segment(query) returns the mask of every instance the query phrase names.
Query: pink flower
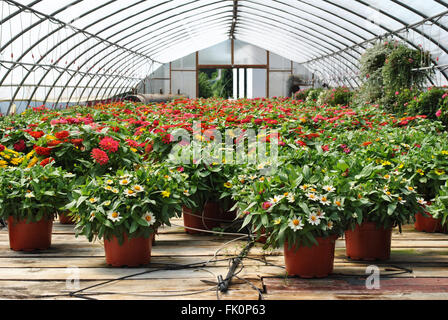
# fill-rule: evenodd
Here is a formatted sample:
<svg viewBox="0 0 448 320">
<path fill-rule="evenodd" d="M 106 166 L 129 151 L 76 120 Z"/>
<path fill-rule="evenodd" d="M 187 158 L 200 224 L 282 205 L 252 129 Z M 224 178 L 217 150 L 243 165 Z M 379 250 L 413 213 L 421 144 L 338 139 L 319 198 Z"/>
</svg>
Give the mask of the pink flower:
<svg viewBox="0 0 448 320">
<path fill-rule="evenodd" d="M 397 90 L 397 92 L 395 92 L 395 95 L 398 96 L 400 94 Z"/>
<path fill-rule="evenodd" d="M 106 153 L 100 149 L 96 148 L 95 147 L 92 151 L 91 156 L 97 163 L 101 165 L 105 165 L 109 162 L 109 158 L 107 154 L 108 153 Z"/>
<path fill-rule="evenodd" d="M 442 111 L 440 108 L 436 113 L 436 117 L 440 117 L 442 115 Z"/>
<path fill-rule="evenodd" d="M 114 140 L 113 138 L 107 137 L 101 140 L 99 145 L 103 150 L 108 151 L 114 153 L 118 151 L 119 147 L 119 141 Z"/>
<path fill-rule="evenodd" d="M 264 210 L 267 210 L 273 205 L 269 202 L 264 202 L 262 206 Z"/>
</svg>

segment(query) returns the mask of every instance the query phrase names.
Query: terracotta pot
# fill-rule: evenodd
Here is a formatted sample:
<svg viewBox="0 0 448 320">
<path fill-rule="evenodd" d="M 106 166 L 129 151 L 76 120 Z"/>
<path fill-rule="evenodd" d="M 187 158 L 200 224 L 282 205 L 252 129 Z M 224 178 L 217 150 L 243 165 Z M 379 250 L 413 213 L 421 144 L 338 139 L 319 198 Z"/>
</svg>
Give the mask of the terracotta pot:
<svg viewBox="0 0 448 320">
<path fill-rule="evenodd" d="M 442 219 L 434 219 L 430 214 L 425 212 L 425 214 L 419 213 L 418 212 L 415 216 L 415 221 L 416 219 L 414 226 L 417 231 L 432 233 L 439 232 L 443 232 L 443 227 L 442 229 L 441 223 Z"/>
<path fill-rule="evenodd" d="M 203 213 L 195 211 L 194 213 L 190 208 L 183 207 L 184 226 L 195 229 L 204 230 L 212 230 L 212 229 L 220 226 L 220 217 L 221 217 L 219 204 L 215 202 L 208 202 L 204 207 Z M 196 230 L 192 230 L 187 228 L 184 230 L 189 234 L 200 234 L 205 232 Z"/>
<path fill-rule="evenodd" d="M 262 244 L 266 244 L 267 240 L 267 236 L 263 234 L 266 234 L 266 232 L 265 228 L 261 228 L 260 231 L 261 236 L 255 239 L 255 241 Z"/>
<path fill-rule="evenodd" d="M 348 257 L 354 260 L 365 260 L 369 261 L 376 260 L 386 260 L 390 259 L 391 245 L 392 228 L 385 229 L 381 227 L 377 229 L 376 223 L 370 222 L 366 222 L 356 226 L 355 230 L 348 230 L 345 232 L 346 244 L 346 253 Z"/>
<path fill-rule="evenodd" d="M 19 221 L 12 217 L 8 217 L 8 228 L 9 232 L 10 248 L 15 251 L 26 251 L 43 250 L 48 249 L 51 245 L 53 220 L 42 219 L 41 221 L 27 224 L 27 220 L 26 219 Z"/>
<path fill-rule="evenodd" d="M 106 263 L 114 267 L 121 267 L 125 266 L 130 267 L 136 267 L 149 264 L 151 259 L 152 241 L 151 237 L 147 238 L 142 237 L 129 239 L 125 233 L 123 245 L 120 245 L 117 237 L 113 237 L 109 240 L 104 239 L 104 244 L 106 259 Z"/>
<path fill-rule="evenodd" d="M 325 238 L 316 238 L 318 245 L 313 245 L 312 247 L 302 246 L 298 247 L 294 246 L 290 249 L 286 242 L 284 248 L 284 253 L 286 270 L 289 276 L 298 276 L 304 278 L 322 278 L 326 277 L 333 272 L 334 265 L 335 245 L 337 238 L 336 236 Z"/>
<path fill-rule="evenodd" d="M 69 217 L 66 213 L 60 213 L 59 216 L 59 220 L 61 224 L 66 225 L 74 225 L 75 223 L 75 222 L 73 217 Z"/>
<path fill-rule="evenodd" d="M 221 210 L 220 217 L 221 220 L 223 220 L 223 222 L 233 222 L 237 217 L 237 210 L 231 211 L 230 210 L 236 203 L 232 201 L 230 204 L 230 206 L 229 210 L 225 211 L 226 210 Z"/>
</svg>

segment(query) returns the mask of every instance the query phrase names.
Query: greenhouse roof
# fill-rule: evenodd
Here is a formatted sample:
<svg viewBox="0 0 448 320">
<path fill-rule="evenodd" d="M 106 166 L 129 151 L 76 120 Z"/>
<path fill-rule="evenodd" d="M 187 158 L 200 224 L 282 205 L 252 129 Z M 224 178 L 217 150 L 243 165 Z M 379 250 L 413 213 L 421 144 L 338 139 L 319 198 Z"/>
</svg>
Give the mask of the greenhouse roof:
<svg viewBox="0 0 448 320">
<path fill-rule="evenodd" d="M 302 63 L 318 76 L 333 73 L 348 77 L 358 77 L 358 59 L 367 47 L 380 38 L 392 38 L 431 52 L 434 65 L 441 66 L 436 75 L 446 80 L 448 75 L 441 67 L 448 65 L 448 1 L 442 0 L 269 0 L 180 0 L 165 1 L 159 0 L 146 1 L 142 0 L 61 0 L 55 1 L 45 0 L 25 1 L 1 0 L 0 53 L 0 101 L 72 101 L 74 97 L 83 97 L 85 92 L 94 88 L 101 90 L 96 96 L 102 98 L 109 97 L 133 87 L 162 64 L 166 63 L 232 38 L 246 42 L 270 51 L 296 62 Z"/>
</svg>

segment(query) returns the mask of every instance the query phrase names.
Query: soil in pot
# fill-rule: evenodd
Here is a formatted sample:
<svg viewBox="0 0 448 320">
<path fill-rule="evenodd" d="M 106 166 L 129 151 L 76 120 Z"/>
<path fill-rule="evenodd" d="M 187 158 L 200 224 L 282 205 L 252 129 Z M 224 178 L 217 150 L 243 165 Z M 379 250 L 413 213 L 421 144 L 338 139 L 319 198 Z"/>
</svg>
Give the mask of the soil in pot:
<svg viewBox="0 0 448 320">
<path fill-rule="evenodd" d="M 200 234 L 205 232 L 199 230 L 213 230 L 212 229 L 220 226 L 221 216 L 219 204 L 215 202 L 208 202 L 204 207 L 203 212 L 194 211 L 191 209 L 184 207 L 183 210 L 184 225 L 187 227 L 185 230 L 188 234 Z M 192 230 L 197 228 L 198 230 Z"/>
<path fill-rule="evenodd" d="M 355 230 L 348 230 L 345 232 L 346 244 L 346 253 L 349 258 L 355 260 L 364 260 L 368 261 L 381 260 L 386 260 L 390 259 L 391 245 L 392 228 L 388 228 L 386 229 L 382 227 L 377 228 L 376 223 L 370 222 L 366 222 L 356 226 Z"/>
<path fill-rule="evenodd" d="M 129 239 L 125 233 L 123 245 L 121 245 L 115 236 L 108 240 L 104 239 L 104 245 L 106 257 L 106 263 L 111 266 L 116 267 L 136 267 L 149 264 L 151 260 L 152 240 L 152 235 L 148 238 L 141 237 Z"/>
<path fill-rule="evenodd" d="M 284 250 L 285 263 L 287 274 L 290 276 L 298 276 L 302 278 L 325 278 L 333 272 L 335 251 L 335 243 L 338 237 L 334 236 L 333 237 L 321 238 L 316 238 L 318 245 L 314 245 L 310 247 L 304 246 L 289 248 L 288 243 L 285 243 Z"/>
<path fill-rule="evenodd" d="M 50 248 L 51 244 L 53 221 L 52 219 L 47 219 L 43 218 L 40 222 L 28 223 L 26 219 L 19 221 L 12 217 L 8 217 L 8 227 L 10 243 L 10 248 L 15 251 L 26 251 L 26 252 L 38 250 L 45 250 Z"/>
</svg>

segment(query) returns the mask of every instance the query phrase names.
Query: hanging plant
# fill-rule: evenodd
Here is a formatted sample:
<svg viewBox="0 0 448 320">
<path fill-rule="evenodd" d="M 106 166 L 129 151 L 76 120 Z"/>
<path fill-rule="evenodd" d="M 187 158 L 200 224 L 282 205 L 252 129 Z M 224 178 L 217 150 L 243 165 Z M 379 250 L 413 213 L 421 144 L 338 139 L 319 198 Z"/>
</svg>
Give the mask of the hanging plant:
<svg viewBox="0 0 448 320">
<path fill-rule="evenodd" d="M 429 67 L 431 63 L 431 58 L 429 52 L 409 48 L 405 44 L 401 44 L 389 54 L 385 62 L 382 72 L 386 95 L 390 97 L 395 95 L 400 92 L 400 90 L 411 88 L 420 88 L 425 84 L 427 77 L 432 75 L 433 71 L 431 69 L 418 71 L 414 69 Z"/>
</svg>

